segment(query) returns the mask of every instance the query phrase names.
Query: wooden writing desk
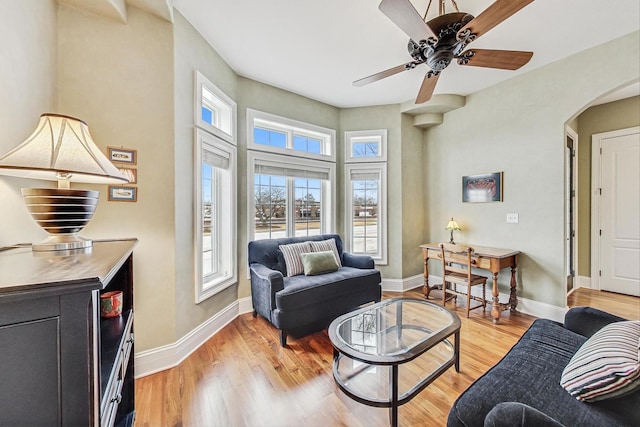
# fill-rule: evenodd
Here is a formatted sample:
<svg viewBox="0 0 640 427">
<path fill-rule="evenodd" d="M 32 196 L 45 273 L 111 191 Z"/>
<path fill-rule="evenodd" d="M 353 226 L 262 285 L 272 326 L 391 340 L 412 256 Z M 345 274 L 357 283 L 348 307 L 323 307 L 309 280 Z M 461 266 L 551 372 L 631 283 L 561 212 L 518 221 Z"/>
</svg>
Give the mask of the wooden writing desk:
<svg viewBox="0 0 640 427">
<path fill-rule="evenodd" d="M 521 251 L 471 245 L 475 249 L 473 259 L 477 268 L 489 271 L 493 274 L 492 305 L 491 313 L 494 323 L 498 323 L 502 311 L 508 309 L 514 311 L 517 306 L 516 283 L 516 271 L 518 255 Z M 422 250 L 424 262 L 424 284 L 423 291 L 427 300 L 432 289 L 439 289 L 440 285 L 431 286 L 428 282 L 428 259 L 441 259 L 439 243 L 428 243 L 419 246 Z M 498 276 L 501 269 L 511 267 L 510 295 L 508 303 L 499 303 Z"/>
</svg>

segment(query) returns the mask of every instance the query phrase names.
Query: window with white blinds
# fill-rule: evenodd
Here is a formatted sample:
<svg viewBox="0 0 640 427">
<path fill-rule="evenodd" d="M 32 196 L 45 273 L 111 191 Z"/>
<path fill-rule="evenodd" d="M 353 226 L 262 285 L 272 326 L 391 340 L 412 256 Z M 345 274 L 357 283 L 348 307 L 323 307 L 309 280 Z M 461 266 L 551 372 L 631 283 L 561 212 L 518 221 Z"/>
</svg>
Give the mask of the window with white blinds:
<svg viewBox="0 0 640 427">
<path fill-rule="evenodd" d="M 256 174 L 267 175 L 275 175 L 294 178 L 303 178 L 323 180 L 329 180 L 330 176 L 330 170 L 324 167 L 314 168 L 310 166 L 304 168 L 300 166 L 281 163 L 268 163 L 258 159 L 255 165 L 254 171 Z"/>
<path fill-rule="evenodd" d="M 236 240 L 237 234 L 236 214 L 237 210 L 236 189 L 236 147 L 229 143 L 198 128 L 196 132 L 195 178 L 195 214 L 196 258 L 195 262 L 196 278 L 196 304 L 237 282 Z"/>
<path fill-rule="evenodd" d="M 268 153 L 260 151 L 248 150 L 248 167 L 250 171 L 248 192 L 249 196 L 249 240 L 317 235 L 335 231 L 335 163 Z"/>
<path fill-rule="evenodd" d="M 346 164 L 345 199 L 346 246 L 349 252 L 359 254 L 366 254 L 371 256 L 377 264 L 387 264 L 387 239 L 386 180 L 387 166 L 386 162 L 368 162 Z"/>
</svg>

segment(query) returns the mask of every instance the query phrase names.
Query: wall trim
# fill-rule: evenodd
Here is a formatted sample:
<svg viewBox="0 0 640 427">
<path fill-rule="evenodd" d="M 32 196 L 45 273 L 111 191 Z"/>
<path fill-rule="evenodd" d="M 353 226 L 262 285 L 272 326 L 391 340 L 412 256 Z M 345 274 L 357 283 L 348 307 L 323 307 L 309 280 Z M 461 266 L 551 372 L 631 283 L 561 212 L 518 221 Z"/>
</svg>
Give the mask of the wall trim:
<svg viewBox="0 0 640 427">
<path fill-rule="evenodd" d="M 423 274 L 417 275 L 402 279 L 382 279 L 381 286 L 383 291 L 394 292 L 404 292 L 408 290 L 423 286 L 424 281 Z"/>
<path fill-rule="evenodd" d="M 547 318 L 562 323 L 564 322 L 564 317 L 569 307 L 561 307 L 528 299 L 518 296 L 518 302 L 517 311 L 540 318 Z M 438 276 L 429 275 L 429 280 L 430 284 L 442 284 L 442 279 Z M 509 294 L 499 292 L 499 298 L 500 302 L 506 302 L 509 298 Z M 481 288 L 476 286 L 472 288 L 472 295 L 481 296 Z M 491 293 L 492 286 L 487 283 L 486 293 L 489 300 L 492 298 Z"/>
<path fill-rule="evenodd" d="M 224 327 L 240 315 L 253 312 L 251 297 L 246 297 L 238 300 L 228 306 L 181 338 L 175 343 L 140 352 L 135 355 L 135 378 L 139 378 L 178 366 L 185 359 Z M 519 297 L 517 311 L 541 318 L 548 318 L 562 323 L 568 307 L 560 307 Z M 423 275 L 419 274 L 405 279 L 382 279 L 382 290 L 390 292 L 401 292 L 423 286 Z M 429 275 L 430 284 L 438 284 L 442 282 L 441 277 Z M 507 301 L 509 296 L 501 292 L 499 301 Z M 585 283 L 590 279 L 580 275 L 578 283 Z M 480 291 L 476 286 L 473 290 L 474 295 L 480 295 Z M 490 286 L 486 291 L 490 298 Z"/>
<path fill-rule="evenodd" d="M 588 276 L 576 276 L 576 285 L 574 289 L 577 288 L 591 288 L 591 278 Z"/>
<path fill-rule="evenodd" d="M 240 315 L 253 311 L 251 297 L 238 299 L 228 306 L 181 338 L 175 343 L 140 352 L 135 355 L 135 377 L 139 378 L 168 369 L 178 366 L 185 359 L 224 327 Z"/>
</svg>

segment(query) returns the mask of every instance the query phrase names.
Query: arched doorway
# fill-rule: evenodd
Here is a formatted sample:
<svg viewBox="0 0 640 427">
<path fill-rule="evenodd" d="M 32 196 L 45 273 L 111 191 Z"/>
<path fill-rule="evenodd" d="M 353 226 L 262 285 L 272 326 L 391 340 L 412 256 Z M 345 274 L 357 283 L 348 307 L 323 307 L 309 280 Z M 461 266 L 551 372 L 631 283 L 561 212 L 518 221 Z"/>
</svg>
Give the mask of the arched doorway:
<svg viewBox="0 0 640 427">
<path fill-rule="evenodd" d="M 636 82 L 622 89 L 597 99 L 567 122 L 567 127 L 575 130 L 577 140 L 575 162 L 575 203 L 571 203 L 569 190 L 567 190 L 566 212 L 567 218 L 567 239 L 570 240 L 571 235 L 568 217 L 573 214 L 575 230 L 575 238 L 572 255 L 568 243 L 566 259 L 568 282 L 567 290 L 568 294 L 567 305 L 594 305 L 594 300 L 582 297 L 598 295 L 599 289 L 594 283 L 592 269 L 592 203 L 593 199 L 592 178 L 592 135 L 596 134 L 640 125 L 640 85 Z M 571 175 L 569 158 L 570 154 L 567 148 L 565 181 L 568 189 Z M 616 299 L 619 295 L 606 293 L 608 298 Z M 631 301 L 637 311 L 638 300 Z M 572 265 L 574 266 L 573 275 L 570 274 Z"/>
</svg>

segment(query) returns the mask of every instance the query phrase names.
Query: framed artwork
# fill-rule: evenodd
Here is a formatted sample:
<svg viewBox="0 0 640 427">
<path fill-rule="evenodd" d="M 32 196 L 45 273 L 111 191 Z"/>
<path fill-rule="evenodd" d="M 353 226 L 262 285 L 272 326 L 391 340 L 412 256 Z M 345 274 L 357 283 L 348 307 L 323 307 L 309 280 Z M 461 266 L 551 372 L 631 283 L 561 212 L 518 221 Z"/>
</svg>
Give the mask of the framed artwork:
<svg viewBox="0 0 640 427">
<path fill-rule="evenodd" d="M 135 168 L 118 168 L 119 171 L 129 180 L 129 184 L 137 184 L 137 169 Z"/>
<path fill-rule="evenodd" d="M 133 165 L 137 164 L 137 152 L 135 149 L 131 149 L 114 147 L 107 147 L 108 151 L 108 158 L 111 162 L 129 164 Z"/>
<path fill-rule="evenodd" d="M 117 186 L 108 186 L 108 201 L 137 202 L 137 187 Z"/>
<path fill-rule="evenodd" d="M 503 201 L 503 172 L 497 172 L 493 173 L 467 176 L 462 176 L 462 202 L 494 202 Z"/>
</svg>

